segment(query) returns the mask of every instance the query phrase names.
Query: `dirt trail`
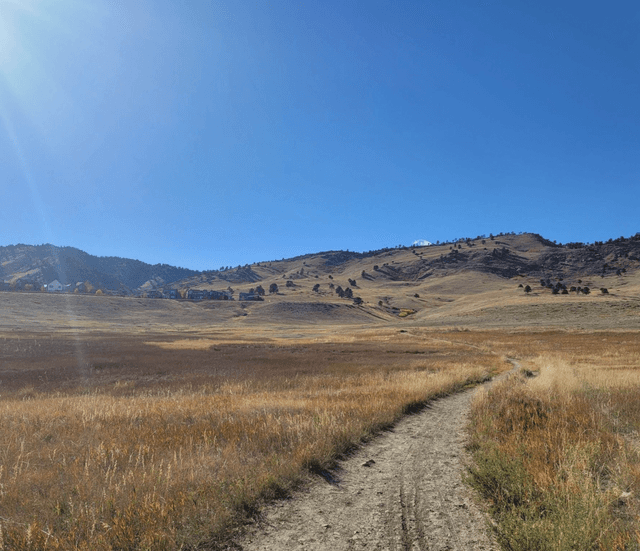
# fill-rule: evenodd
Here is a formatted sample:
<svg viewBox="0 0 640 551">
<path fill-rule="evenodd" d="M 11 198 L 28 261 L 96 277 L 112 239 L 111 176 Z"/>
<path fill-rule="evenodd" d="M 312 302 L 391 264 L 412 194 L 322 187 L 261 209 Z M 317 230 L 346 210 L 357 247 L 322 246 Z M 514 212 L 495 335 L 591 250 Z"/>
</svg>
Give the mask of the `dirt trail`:
<svg viewBox="0 0 640 551">
<path fill-rule="evenodd" d="M 498 550 L 488 534 L 486 519 L 475 504 L 471 491 L 463 482 L 464 464 L 468 459 L 464 447 L 472 390 L 435 401 L 420 413 L 408 416 L 389 431 L 380 436 L 343 462 L 334 481 L 316 481 L 308 491 L 268 508 L 261 522 L 251 528 L 239 544 L 244 551 L 326 550 L 336 551 L 349 550 L 407 551 L 420 550 Z"/>
</svg>

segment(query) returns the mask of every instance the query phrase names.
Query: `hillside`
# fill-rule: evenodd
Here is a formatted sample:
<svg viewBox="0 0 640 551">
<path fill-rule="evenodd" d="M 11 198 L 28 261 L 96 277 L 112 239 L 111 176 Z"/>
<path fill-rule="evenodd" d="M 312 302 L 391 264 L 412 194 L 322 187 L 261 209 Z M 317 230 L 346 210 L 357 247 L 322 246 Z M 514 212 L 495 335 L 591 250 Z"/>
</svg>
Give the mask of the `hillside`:
<svg viewBox="0 0 640 551">
<path fill-rule="evenodd" d="M 345 299 L 336 294 L 338 286 L 345 290 L 347 298 L 359 297 L 364 301 L 379 307 L 414 309 L 425 307 L 425 298 L 414 294 L 465 295 L 498 290 L 515 278 L 524 285 L 530 285 L 534 291 L 552 293 L 551 286 L 570 292 L 571 286 L 588 286 L 592 288 L 624 286 L 632 282 L 640 266 L 640 234 L 603 243 L 557 245 L 536 234 L 506 234 L 496 236 L 465 239 L 445 244 L 405 247 L 366 252 L 328 251 L 275 261 L 262 262 L 230 269 L 201 272 L 161 264 L 151 265 L 135 260 L 113 257 L 97 257 L 70 247 L 17 245 L 0 248 L 0 278 L 11 283 L 20 280 L 34 283 L 36 288 L 56 279 L 64 283 L 87 282 L 95 289 L 111 290 L 126 294 L 167 288 L 221 290 L 232 288 L 235 297 L 260 285 L 267 291 L 272 284 L 278 284 L 280 295 L 295 296 L 297 300 L 338 300 L 345 305 Z"/>
<path fill-rule="evenodd" d="M 299 323 L 325 323 L 332 319 L 351 317 L 354 323 L 362 323 L 366 317 L 370 323 L 400 319 L 406 324 L 416 323 L 430 325 L 504 325 L 506 317 L 517 324 L 538 325 L 562 325 L 564 319 L 591 326 L 598 323 L 605 327 L 614 317 L 625 326 L 637 326 L 640 310 L 640 236 L 589 245 L 557 245 L 535 234 L 510 234 L 487 238 L 477 238 L 439 245 L 400 248 L 364 253 L 338 251 L 313 254 L 285 260 L 259 263 L 224 273 L 205 273 L 176 283 L 180 288 L 233 289 L 235 297 L 260 285 L 266 291 L 265 302 L 237 302 L 229 318 L 243 324 L 258 325 L 271 319 Z M 216 301 L 204 301 L 201 307 L 217 309 L 218 315 L 222 315 L 222 305 Z M 337 293 L 338 287 L 353 295 L 340 297 Z M 278 285 L 278 293 L 267 292 L 272 284 Z M 589 295 L 576 290 L 589 287 Z M 528 295 L 524 291 L 527 284 L 532 290 Z M 250 275 L 250 279 L 242 281 L 242 274 Z M 608 289 L 605 296 L 600 288 Z"/>
<path fill-rule="evenodd" d="M 127 293 L 136 288 L 152 287 L 194 275 L 199 272 L 162 264 L 152 265 L 136 260 L 114 257 L 96 257 L 73 247 L 57 247 L 49 244 L 36 246 L 20 244 L 0 247 L 0 281 L 15 283 L 21 280 L 38 288 L 56 279 L 63 284 L 74 284 L 78 282 L 86 282 L 95 288 L 118 291 Z"/>
<path fill-rule="evenodd" d="M 507 326 L 607 328 L 613 324 L 619 328 L 636 328 L 640 320 L 640 241 L 638 237 L 584 246 L 558 246 L 532 233 L 481 238 L 452 244 L 390 249 L 364 253 L 339 251 L 318 253 L 285 260 L 266 262 L 219 272 L 204 272 L 164 285 L 158 275 L 154 284 L 159 288 L 230 290 L 234 300 L 173 300 L 142 298 L 70 297 L 45 296 L 41 293 L 2 293 L 5 314 L 0 323 L 9 326 L 18 318 L 23 328 L 43 330 L 60 326 L 111 331 L 134 327 L 143 332 L 209 332 L 214 326 L 224 330 L 246 330 L 255 338 L 262 333 L 267 339 L 274 327 L 317 326 L 318 338 L 335 325 L 373 325 L 399 323 L 406 327 L 503 327 Z M 240 301 L 239 292 L 248 292 L 262 285 L 265 294 L 262 301 Z M 138 277 L 144 288 L 155 273 L 151 270 Z M 160 273 L 170 278 L 171 267 L 161 267 Z"/>
</svg>

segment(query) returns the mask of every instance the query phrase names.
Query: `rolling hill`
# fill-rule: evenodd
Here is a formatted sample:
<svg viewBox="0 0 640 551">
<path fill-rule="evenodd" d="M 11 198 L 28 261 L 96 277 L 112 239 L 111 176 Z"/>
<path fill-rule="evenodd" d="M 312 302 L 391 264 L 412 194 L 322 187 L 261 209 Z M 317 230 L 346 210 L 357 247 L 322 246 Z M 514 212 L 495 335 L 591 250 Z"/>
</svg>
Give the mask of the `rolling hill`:
<svg viewBox="0 0 640 551">
<path fill-rule="evenodd" d="M 558 245 L 536 234 L 524 233 L 465 239 L 445 244 L 391 248 L 368 252 L 328 251 L 275 261 L 260 262 L 230 269 L 199 272 L 163 264 L 151 265 L 140 261 L 115 257 L 98 257 L 70 247 L 15 245 L 0 248 L 0 278 L 7 282 L 26 281 L 35 283 L 36 288 L 56 279 L 65 284 L 88 282 L 92 288 L 128 294 L 153 289 L 180 288 L 248 291 L 260 284 L 266 290 L 274 283 L 283 291 L 314 299 L 336 295 L 337 287 L 365 301 L 392 305 L 397 299 L 398 289 L 405 289 L 419 295 L 421 289 L 430 294 L 436 293 L 472 294 L 500 287 L 514 278 L 538 292 L 556 285 L 559 293 L 574 286 L 606 287 L 630 281 L 640 268 L 640 235 L 590 244 L 575 243 Z M 412 308 L 413 301 L 397 307 Z"/>
<path fill-rule="evenodd" d="M 162 264 L 152 265 L 136 260 L 114 257 L 97 257 L 72 247 L 59 247 L 48 244 L 38 246 L 20 244 L 0 247 L 0 280 L 14 284 L 21 280 L 38 288 L 57 279 L 64 285 L 86 282 L 96 289 L 119 291 L 127 294 L 135 289 L 154 286 L 195 275 L 196 271 Z"/>
</svg>

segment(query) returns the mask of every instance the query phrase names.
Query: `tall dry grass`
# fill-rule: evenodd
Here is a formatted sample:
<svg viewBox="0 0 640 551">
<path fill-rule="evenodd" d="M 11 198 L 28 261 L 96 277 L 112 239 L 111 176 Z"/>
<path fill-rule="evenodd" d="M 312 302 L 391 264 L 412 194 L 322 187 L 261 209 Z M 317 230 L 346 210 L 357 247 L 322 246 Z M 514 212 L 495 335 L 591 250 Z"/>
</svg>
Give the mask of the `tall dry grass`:
<svg viewBox="0 0 640 551">
<path fill-rule="evenodd" d="M 229 537 L 229 530 L 251 511 L 259 501 L 287 493 L 309 469 L 327 468 L 337 456 L 389 424 L 416 405 L 484 379 L 497 363 L 493 356 L 478 354 L 474 364 L 457 362 L 453 347 L 447 347 L 448 361 L 430 365 L 426 358 L 409 368 L 383 371 L 358 365 L 356 369 L 289 377 L 261 378 L 194 387 L 156 387 L 123 393 L 116 382 L 114 389 L 60 394 L 21 389 L 3 396 L 0 402 L 0 550 L 154 550 L 214 548 Z"/>
<path fill-rule="evenodd" d="M 539 375 L 533 378 L 518 375 L 482 395 L 474 404 L 471 448 L 476 458 L 471 480 L 490 501 L 499 539 L 505 548 L 515 550 L 640 549 L 640 457 L 637 436 L 640 423 L 640 343 L 634 336 L 624 335 L 602 337 L 598 335 L 564 334 L 549 341 L 538 355 L 524 354 L 526 373 Z M 511 344 L 515 353 L 531 344 L 521 341 Z"/>
</svg>

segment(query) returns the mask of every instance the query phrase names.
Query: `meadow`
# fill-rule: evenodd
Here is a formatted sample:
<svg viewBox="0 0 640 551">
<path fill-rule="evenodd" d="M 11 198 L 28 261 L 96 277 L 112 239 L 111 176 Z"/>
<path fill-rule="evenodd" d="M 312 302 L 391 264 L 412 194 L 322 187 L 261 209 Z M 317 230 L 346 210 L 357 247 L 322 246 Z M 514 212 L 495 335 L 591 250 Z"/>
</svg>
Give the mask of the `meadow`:
<svg viewBox="0 0 640 551">
<path fill-rule="evenodd" d="M 553 297 L 515 296 L 502 304 L 503 291 L 490 291 L 478 297 L 447 299 L 438 309 L 384 321 L 374 317 L 362 325 L 363 314 L 354 308 L 334 308 L 322 318 L 306 303 L 201 305 L 102 297 L 53 297 L 4 293 L 0 326 L 0 550 L 123 550 L 226 549 L 265 502 L 286 496 L 318 474 L 326 476 L 337 460 L 424 404 L 513 368 L 507 357 L 520 363 L 519 374 L 481 395 L 474 408 L 469 440 L 475 463 L 469 478 L 489 505 L 497 538 L 505 549 L 639 549 L 640 344 L 635 297 L 574 297 L 560 308 Z"/>
<path fill-rule="evenodd" d="M 521 371 L 482 395 L 474 405 L 470 447 L 476 460 L 469 479 L 490 503 L 496 535 L 503 548 L 513 550 L 640 550 L 640 378 L 640 344 L 637 332 L 556 332 L 523 335 L 516 341 L 501 336 L 493 341 L 503 352 L 519 359 Z"/>
<path fill-rule="evenodd" d="M 211 549 L 222 548 L 263 501 L 286 495 L 312 473 L 323 473 L 335 464 L 336 459 L 430 400 L 484 380 L 510 366 L 490 351 L 454 341 L 444 332 L 431 337 L 388 328 L 320 342 L 285 339 L 259 342 L 177 337 L 170 335 L 124 335 L 6 334 L 1 337 L 2 355 L 0 386 L 0 549 L 58 550 Z"/>
</svg>

